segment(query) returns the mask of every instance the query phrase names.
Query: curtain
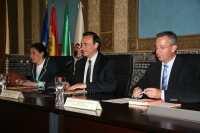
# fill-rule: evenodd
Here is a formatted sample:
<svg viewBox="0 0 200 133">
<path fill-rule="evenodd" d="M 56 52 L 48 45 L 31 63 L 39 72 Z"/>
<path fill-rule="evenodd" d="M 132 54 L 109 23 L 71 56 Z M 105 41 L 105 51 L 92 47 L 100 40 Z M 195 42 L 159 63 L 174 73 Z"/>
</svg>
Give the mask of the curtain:
<svg viewBox="0 0 200 133">
<path fill-rule="evenodd" d="M 6 44 L 6 0 L 0 0 L 0 19 L 1 17 L 0 26 L 0 73 L 5 73 L 6 71 L 6 62 L 5 64 L 6 56 L 5 52 Z"/>
</svg>

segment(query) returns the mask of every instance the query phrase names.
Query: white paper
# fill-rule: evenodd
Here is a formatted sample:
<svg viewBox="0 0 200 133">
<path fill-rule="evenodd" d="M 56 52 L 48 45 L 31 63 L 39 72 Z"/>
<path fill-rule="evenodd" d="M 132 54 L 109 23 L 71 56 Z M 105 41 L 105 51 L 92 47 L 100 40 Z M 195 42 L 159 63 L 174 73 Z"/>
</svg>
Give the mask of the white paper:
<svg viewBox="0 0 200 133">
<path fill-rule="evenodd" d="M 116 99 L 104 100 L 101 101 L 105 102 L 117 103 L 122 104 L 127 103 L 132 99 L 130 98 L 122 98 L 118 99 Z"/>
<path fill-rule="evenodd" d="M 156 103 L 149 106 L 157 106 L 170 108 L 179 107 L 181 107 L 181 104 L 177 103 L 171 103 L 164 102 L 160 103 Z"/>
</svg>

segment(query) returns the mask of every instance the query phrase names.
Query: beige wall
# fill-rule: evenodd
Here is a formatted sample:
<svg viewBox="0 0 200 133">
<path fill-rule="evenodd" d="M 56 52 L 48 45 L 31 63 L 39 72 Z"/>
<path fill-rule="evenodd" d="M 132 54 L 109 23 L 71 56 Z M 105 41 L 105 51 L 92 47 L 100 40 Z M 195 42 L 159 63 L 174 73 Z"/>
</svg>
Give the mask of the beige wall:
<svg viewBox="0 0 200 133">
<path fill-rule="evenodd" d="M 99 11 L 100 1 L 98 0 L 88 0 L 88 31 L 91 31 L 96 32 L 99 36 L 100 32 L 100 9 Z"/>
<path fill-rule="evenodd" d="M 113 52 L 117 53 L 126 52 L 153 52 L 152 46 L 153 47 L 155 43 L 155 38 L 138 38 L 138 0 L 88 0 L 87 5 L 88 3 L 88 11 L 85 19 L 87 19 L 87 23 L 84 23 L 88 26 L 88 30 L 96 32 L 101 38 L 103 42 L 101 49 L 102 52 Z M 186 50 L 190 51 L 193 50 L 198 50 L 200 49 L 199 44 L 200 46 L 200 34 L 195 35 L 178 36 L 179 43 L 179 47 L 178 49 L 179 51 Z M 106 27 L 107 29 L 104 28 Z"/>
<path fill-rule="evenodd" d="M 128 36 L 128 20 L 127 22 L 128 18 L 128 0 L 116 0 L 114 3 L 114 51 L 117 52 L 127 52 Z"/>
<path fill-rule="evenodd" d="M 110 50 L 116 52 L 127 52 L 127 45 L 128 41 L 127 34 L 128 24 L 127 26 L 128 10 L 128 0 L 116 0 L 112 3 L 114 3 L 114 14 L 118 14 L 117 15 L 111 16 L 113 14 L 110 12 L 108 11 L 111 10 L 106 8 L 105 10 L 109 10 L 105 12 L 112 17 L 113 24 L 112 23 L 111 25 L 113 25 L 113 29 L 112 31 L 107 31 L 108 34 L 113 34 L 111 35 L 106 36 L 105 40 L 103 40 L 104 42 L 104 44 L 109 42 L 109 40 L 114 40 L 113 43 L 114 44 L 115 44 L 112 49 L 112 45 L 111 48 Z M 101 32 L 100 19 L 100 1 L 98 0 L 88 0 L 88 31 L 92 31 L 96 32 L 99 36 L 102 33 L 102 34 L 106 34 L 106 31 Z M 104 22 L 104 26 L 110 25 L 110 24 L 107 24 L 111 22 Z M 102 51 L 106 51 L 105 49 Z M 102 3 L 105 4 L 107 3 Z M 106 14 L 101 14 L 104 15 Z M 111 0 L 110 2 L 112 2 Z M 108 45 L 107 43 L 106 45 Z"/>
</svg>

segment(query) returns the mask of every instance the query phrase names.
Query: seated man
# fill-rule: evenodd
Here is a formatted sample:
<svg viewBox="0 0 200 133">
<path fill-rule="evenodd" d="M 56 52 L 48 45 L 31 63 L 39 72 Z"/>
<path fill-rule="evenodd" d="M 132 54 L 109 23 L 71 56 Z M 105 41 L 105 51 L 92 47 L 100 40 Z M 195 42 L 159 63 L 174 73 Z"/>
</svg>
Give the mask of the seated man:
<svg viewBox="0 0 200 133">
<path fill-rule="evenodd" d="M 195 72 L 196 70 L 195 66 L 194 66 L 185 60 L 180 57 L 176 56 L 175 52 L 177 48 L 177 35 L 170 31 L 166 31 L 157 34 L 156 37 L 155 51 L 158 59 L 159 61 L 150 65 L 145 74 L 139 81 L 132 89 L 131 91 L 132 93 L 132 97 L 136 98 L 140 98 L 142 95 L 141 91 L 144 91 L 144 94 L 150 98 L 160 98 L 164 100 L 166 102 L 186 102 L 184 103 L 200 102 L 200 86 Z"/>
<path fill-rule="evenodd" d="M 76 62 L 75 68 L 75 72 L 72 81 L 69 82 L 69 84 L 66 84 L 66 89 L 69 90 L 80 89 L 84 89 L 86 88 L 88 92 L 98 92 L 96 93 L 105 92 L 114 92 L 116 88 L 117 84 L 115 73 L 115 64 L 114 60 L 108 58 L 100 53 L 101 41 L 97 34 L 93 32 L 85 32 L 81 41 L 81 48 L 78 50 L 82 52 L 82 53 L 84 57 L 80 59 Z"/>
</svg>

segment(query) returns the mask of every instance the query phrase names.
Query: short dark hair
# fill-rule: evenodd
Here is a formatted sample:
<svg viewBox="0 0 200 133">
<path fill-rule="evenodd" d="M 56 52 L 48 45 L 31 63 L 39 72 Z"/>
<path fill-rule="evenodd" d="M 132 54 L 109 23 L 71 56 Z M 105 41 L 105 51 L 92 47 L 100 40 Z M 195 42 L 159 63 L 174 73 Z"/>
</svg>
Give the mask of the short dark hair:
<svg viewBox="0 0 200 133">
<path fill-rule="evenodd" d="M 163 31 L 165 32 L 161 32 L 156 35 L 156 39 L 160 37 L 167 36 L 169 37 L 170 41 L 170 43 L 169 41 L 170 45 L 177 45 L 178 39 L 177 40 L 177 35 L 171 31 Z"/>
<path fill-rule="evenodd" d="M 33 48 L 34 48 L 40 53 L 44 52 L 44 53 L 43 57 L 46 58 L 47 54 L 47 50 L 45 46 L 41 43 L 35 43 L 30 46 L 30 49 Z"/>
<path fill-rule="evenodd" d="M 93 38 L 93 44 L 98 43 L 98 45 L 97 50 L 100 51 L 101 43 L 102 43 L 99 36 L 95 33 L 90 31 L 83 33 L 83 37 L 86 36 L 87 36 L 91 35 Z"/>
</svg>

